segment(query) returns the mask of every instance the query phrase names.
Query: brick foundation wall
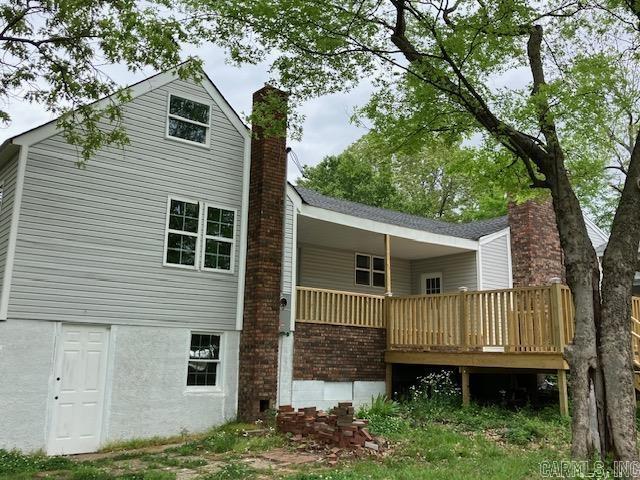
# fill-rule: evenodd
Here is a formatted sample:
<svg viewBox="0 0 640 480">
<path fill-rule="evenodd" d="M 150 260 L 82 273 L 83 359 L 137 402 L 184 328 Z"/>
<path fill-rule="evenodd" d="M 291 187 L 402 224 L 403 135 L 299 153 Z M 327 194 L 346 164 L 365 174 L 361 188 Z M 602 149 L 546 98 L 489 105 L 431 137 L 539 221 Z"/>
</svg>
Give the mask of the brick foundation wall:
<svg viewBox="0 0 640 480">
<path fill-rule="evenodd" d="M 343 381 L 376 381 L 385 380 L 386 369 L 384 359 L 384 352 L 386 348 L 386 329 L 381 329 L 305 323 L 296 323 L 296 329 L 294 333 L 294 353 L 293 376 L 294 380 L 319 380 L 336 382 Z"/>
<path fill-rule="evenodd" d="M 240 351 L 238 418 L 248 421 L 259 418 L 264 410 L 276 407 L 278 368 L 278 359 L 281 265 L 283 246 L 284 201 L 286 180 L 286 139 L 284 135 L 280 137 L 265 137 L 261 127 L 254 127 L 251 143 L 251 161 L 248 220 L 245 295 L 243 330 L 241 334 Z M 256 92 L 253 97 L 254 109 L 269 95 L 286 95 L 282 92 L 267 86 Z"/>
<path fill-rule="evenodd" d="M 508 214 L 510 228 L 513 281 L 514 287 L 547 285 L 552 277 L 560 277 L 564 283 L 565 275 L 563 257 L 552 204 L 550 199 L 542 201 L 530 200 L 519 205 L 509 203 Z"/>
</svg>

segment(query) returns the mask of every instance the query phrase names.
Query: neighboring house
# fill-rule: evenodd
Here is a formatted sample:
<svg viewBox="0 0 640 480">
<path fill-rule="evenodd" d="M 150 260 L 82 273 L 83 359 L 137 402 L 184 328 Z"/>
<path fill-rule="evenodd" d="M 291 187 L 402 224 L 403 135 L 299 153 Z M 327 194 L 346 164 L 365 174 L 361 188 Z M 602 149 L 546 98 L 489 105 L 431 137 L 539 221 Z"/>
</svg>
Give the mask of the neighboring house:
<svg viewBox="0 0 640 480">
<path fill-rule="evenodd" d="M 280 404 L 330 406 L 341 399 L 361 403 L 392 387 L 392 364 L 421 363 L 464 367 L 479 361 L 478 351 L 489 359 L 488 366 L 508 368 L 537 360 L 537 352 L 544 353 L 543 371 L 567 369 L 549 329 L 559 317 L 549 279 L 563 276 L 562 258 L 550 204 L 511 205 L 508 216 L 464 224 L 446 223 L 331 198 L 286 183 L 286 139 L 262 136 L 259 128 L 252 135 L 206 75 L 200 84 L 164 72 L 135 85 L 123 119 L 131 141 L 125 148 L 103 147 L 83 170 L 76 167 L 77 152 L 50 123 L 9 139 L 0 148 L 0 379 L 0 448 L 42 449 L 51 454 L 95 451 L 106 442 L 203 430 L 235 417 L 254 418 Z M 279 91 L 266 86 L 254 94 L 254 104 Z M 588 221 L 591 236 L 604 235 Z"/>
</svg>

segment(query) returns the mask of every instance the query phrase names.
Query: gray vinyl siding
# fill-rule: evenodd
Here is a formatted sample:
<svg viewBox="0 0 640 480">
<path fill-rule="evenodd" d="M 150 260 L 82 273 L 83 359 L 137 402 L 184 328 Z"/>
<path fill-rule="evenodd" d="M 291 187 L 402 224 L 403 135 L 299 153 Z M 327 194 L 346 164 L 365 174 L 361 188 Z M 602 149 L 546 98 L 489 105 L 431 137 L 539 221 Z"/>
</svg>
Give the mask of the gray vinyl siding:
<svg viewBox="0 0 640 480">
<path fill-rule="evenodd" d="M 241 214 L 244 139 L 200 85 L 178 80 L 139 97 L 126 107 L 125 122 L 130 143 L 124 150 L 108 147 L 96 154 L 84 169 L 76 168 L 77 152 L 58 135 L 29 147 L 9 309 L 10 318 L 150 325 L 188 325 L 205 328 L 235 328 L 238 284 Z M 237 210 L 234 273 L 207 272 L 163 266 L 167 202 L 171 195 Z M 210 149 L 165 138 L 167 100 L 169 92 L 188 96 L 212 104 Z"/>
<path fill-rule="evenodd" d="M 17 156 L 7 161 L 5 165 L 0 168 L 0 181 L 3 185 L 2 196 L 2 201 L 0 204 L 0 291 L 1 291 L 4 278 L 8 247 L 15 195 L 18 159 Z"/>
<path fill-rule="evenodd" d="M 285 200 L 284 233 L 283 244 L 282 278 L 282 292 L 291 293 L 292 289 L 292 271 L 293 249 L 294 214 L 294 205 L 291 199 L 286 195 Z"/>
<path fill-rule="evenodd" d="M 480 245 L 480 257 L 482 285 L 482 290 L 501 289 L 505 289 L 510 287 L 509 257 L 509 251 L 508 244 L 509 238 L 506 234 L 486 243 Z"/>
<path fill-rule="evenodd" d="M 372 294 L 384 294 L 384 288 L 355 285 L 355 251 L 336 249 L 306 244 L 301 244 L 299 251 L 299 279 L 298 284 L 302 286 Z M 408 260 L 391 258 L 392 292 L 397 295 L 409 294 L 411 290 L 410 280 L 411 276 L 410 262 Z"/>
<path fill-rule="evenodd" d="M 412 279 L 411 286 L 413 295 L 423 293 L 420 288 L 420 278 L 422 273 L 442 273 L 442 285 L 443 293 L 457 292 L 459 287 L 466 287 L 470 290 L 477 290 L 477 273 L 476 256 L 475 252 L 467 252 L 458 254 L 411 261 L 411 275 Z"/>
</svg>

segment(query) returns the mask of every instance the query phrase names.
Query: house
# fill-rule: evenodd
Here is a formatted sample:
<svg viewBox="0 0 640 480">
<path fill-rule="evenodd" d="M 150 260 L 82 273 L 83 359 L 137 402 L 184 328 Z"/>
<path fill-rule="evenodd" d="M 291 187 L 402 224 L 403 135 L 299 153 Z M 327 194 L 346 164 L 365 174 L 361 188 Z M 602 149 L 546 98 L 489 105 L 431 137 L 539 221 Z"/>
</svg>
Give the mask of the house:
<svg viewBox="0 0 640 480">
<path fill-rule="evenodd" d="M 512 205 L 508 216 L 465 224 L 450 224 L 330 198 L 286 183 L 286 139 L 264 135 L 258 126 L 252 135 L 206 74 L 200 82 L 183 80 L 168 71 L 131 86 L 132 100 L 124 109 L 124 120 L 131 142 L 125 148 L 103 147 L 83 170 L 76 167 L 77 152 L 61 138 L 54 121 L 9 139 L 0 148 L 0 379 L 0 448 L 43 449 L 49 454 L 91 452 L 108 442 L 205 430 L 235 417 L 252 419 L 280 404 L 329 406 L 339 400 L 368 401 L 372 394 L 391 390 L 394 364 L 428 363 L 461 366 L 467 386 L 471 366 L 506 367 L 527 365 L 531 368 L 563 372 L 567 367 L 559 351 L 571 333 L 569 290 L 548 285 L 551 278 L 563 276 L 562 258 L 549 204 Z M 266 86 L 254 94 L 254 105 L 282 92 Z M 596 226 L 587 223 L 594 236 L 600 235 Z"/>
</svg>

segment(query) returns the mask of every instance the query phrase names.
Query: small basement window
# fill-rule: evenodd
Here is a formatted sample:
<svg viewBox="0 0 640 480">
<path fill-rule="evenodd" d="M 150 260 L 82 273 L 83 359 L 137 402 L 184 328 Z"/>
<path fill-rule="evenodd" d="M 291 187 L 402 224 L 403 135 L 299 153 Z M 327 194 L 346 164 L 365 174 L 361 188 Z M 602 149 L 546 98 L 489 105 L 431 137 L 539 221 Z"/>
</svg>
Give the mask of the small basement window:
<svg viewBox="0 0 640 480">
<path fill-rule="evenodd" d="M 169 95 L 169 99 L 167 125 L 167 136 L 189 142 L 204 145 L 208 145 L 209 141 L 210 115 L 210 106 L 196 101 L 174 95 Z"/>
<path fill-rule="evenodd" d="M 381 257 L 357 253 L 355 261 L 355 281 L 356 285 L 361 285 L 379 287 L 385 288 L 385 261 L 384 257 Z"/>
<path fill-rule="evenodd" d="M 187 379 L 187 386 L 218 386 L 218 367 L 220 363 L 220 335 L 204 333 L 192 333 L 189 352 Z"/>
</svg>

